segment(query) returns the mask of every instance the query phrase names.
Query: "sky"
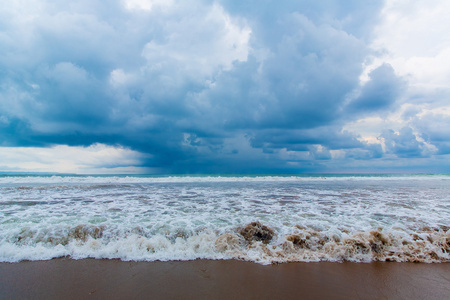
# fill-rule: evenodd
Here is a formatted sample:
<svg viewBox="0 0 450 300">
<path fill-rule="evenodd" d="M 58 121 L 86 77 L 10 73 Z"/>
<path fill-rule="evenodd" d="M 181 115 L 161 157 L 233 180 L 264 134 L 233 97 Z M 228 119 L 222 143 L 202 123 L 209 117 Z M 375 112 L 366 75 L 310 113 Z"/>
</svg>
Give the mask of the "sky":
<svg viewBox="0 0 450 300">
<path fill-rule="evenodd" d="M 37 0 L 0 1 L 0 172 L 49 172 L 93 174 L 226 174 L 369 173 L 450 173 L 450 41 L 450 2 L 445 0 L 410 0 L 324 1 L 292 0 L 281 1 L 137 0 L 85 0 L 63 1 Z"/>
</svg>

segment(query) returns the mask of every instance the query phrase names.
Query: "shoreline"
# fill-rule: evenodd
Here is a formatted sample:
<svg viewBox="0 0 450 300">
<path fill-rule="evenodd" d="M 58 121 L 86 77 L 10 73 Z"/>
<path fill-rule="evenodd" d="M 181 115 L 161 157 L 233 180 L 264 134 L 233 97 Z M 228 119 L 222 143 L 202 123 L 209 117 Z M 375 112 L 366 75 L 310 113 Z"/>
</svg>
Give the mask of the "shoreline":
<svg viewBox="0 0 450 300">
<path fill-rule="evenodd" d="M 445 299 L 450 297 L 450 263 L 409 263 L 387 262 L 356 263 L 348 262 L 300 262 L 266 265 L 237 260 L 210 260 L 138 262 L 102 259 L 82 259 L 59 258 L 45 261 L 26 261 L 15 263 L 0 263 L 0 295 L 5 299 L 150 299 L 270 299 L 278 298 L 289 299 L 378 299 L 383 298 L 394 299 Z"/>
</svg>

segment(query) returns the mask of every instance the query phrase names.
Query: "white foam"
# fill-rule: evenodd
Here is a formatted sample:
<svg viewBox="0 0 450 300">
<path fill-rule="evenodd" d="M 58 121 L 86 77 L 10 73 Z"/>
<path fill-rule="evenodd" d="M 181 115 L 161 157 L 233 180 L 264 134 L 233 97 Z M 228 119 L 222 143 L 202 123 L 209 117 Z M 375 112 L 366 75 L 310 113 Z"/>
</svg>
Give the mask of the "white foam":
<svg viewBox="0 0 450 300">
<path fill-rule="evenodd" d="M 450 206 L 448 177 L 425 176 L 427 180 L 420 180 L 421 176 L 403 177 L 346 178 L 338 177 L 332 179 L 293 177 L 142 177 L 31 177 L 1 177 L 0 188 L 0 261 L 38 260 L 64 256 L 74 257 L 117 258 L 125 260 L 184 260 L 200 258 L 220 259 L 235 258 L 264 263 L 292 261 L 344 260 L 357 261 L 388 260 L 437 262 L 449 260 L 449 234 Z M 239 228 L 256 220 L 273 229 L 275 236 L 268 244 L 258 241 L 247 241 L 239 232 Z"/>
<path fill-rule="evenodd" d="M 438 174 L 434 175 L 366 175 L 368 176 L 360 175 L 356 176 L 348 175 L 338 175 L 310 176 L 312 177 L 304 176 L 158 176 L 65 176 L 56 175 L 52 176 L 0 176 L 0 184 L 74 184 L 78 183 L 97 184 L 118 184 L 141 183 L 179 183 L 218 182 L 281 182 L 304 181 L 316 181 L 320 180 L 339 181 L 378 181 L 389 180 L 412 181 L 435 180 L 450 180 L 450 176 L 443 174 Z"/>
<path fill-rule="evenodd" d="M 205 230 L 191 236 L 174 238 L 159 234 L 149 237 L 133 233 L 124 234 L 116 236 L 106 235 L 95 238 L 89 235 L 81 237 L 59 235 L 59 238 L 39 235 L 29 235 L 27 239 L 3 241 L 0 245 L 0 261 L 13 262 L 24 260 L 44 260 L 56 257 L 69 256 L 76 259 L 85 258 L 116 258 L 124 260 L 146 261 L 191 260 L 199 258 L 218 259 L 242 259 L 265 264 L 298 261 L 352 261 L 356 262 L 387 261 L 437 262 L 450 261 L 450 232 L 437 228 L 422 231 L 423 239 L 414 234 L 402 234 L 381 230 L 375 230 L 368 232 L 341 233 L 330 235 L 325 232 L 299 228 L 291 230 L 293 234 L 286 236 L 279 236 L 267 245 L 260 241 L 245 240 L 236 230 L 228 233 L 220 234 L 211 230 Z"/>
</svg>

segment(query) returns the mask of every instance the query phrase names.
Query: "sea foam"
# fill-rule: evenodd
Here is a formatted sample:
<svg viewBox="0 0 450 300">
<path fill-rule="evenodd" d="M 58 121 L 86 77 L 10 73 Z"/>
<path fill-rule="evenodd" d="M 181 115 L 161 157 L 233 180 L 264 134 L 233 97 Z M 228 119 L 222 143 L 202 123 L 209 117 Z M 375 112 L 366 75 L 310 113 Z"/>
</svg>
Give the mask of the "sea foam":
<svg viewBox="0 0 450 300">
<path fill-rule="evenodd" d="M 199 258 L 218 259 L 241 259 L 265 264 L 298 261 L 352 261 L 356 262 L 387 261 L 440 262 L 450 261 L 450 221 L 449 177 L 439 176 L 354 177 L 223 177 L 92 177 L 88 176 L 66 177 L 17 176 L 0 178 L 0 261 L 42 260 L 66 256 L 74 258 L 118 258 L 124 260 L 190 260 Z"/>
</svg>

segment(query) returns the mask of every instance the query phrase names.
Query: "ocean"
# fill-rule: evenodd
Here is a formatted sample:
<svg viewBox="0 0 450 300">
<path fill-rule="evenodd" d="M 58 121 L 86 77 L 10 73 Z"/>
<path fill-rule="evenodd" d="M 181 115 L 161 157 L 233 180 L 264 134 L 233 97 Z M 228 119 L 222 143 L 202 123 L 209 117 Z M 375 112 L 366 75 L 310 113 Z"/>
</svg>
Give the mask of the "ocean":
<svg viewBox="0 0 450 300">
<path fill-rule="evenodd" d="M 127 261 L 158 261 L 209 259 L 238 259 L 264 264 L 300 261 L 365 262 L 379 261 L 450 262 L 450 175 L 331 175 L 309 176 L 52 176 L 22 176 L 0 175 L 0 262 L 16 262 L 26 260 L 46 260 L 59 257 L 120 259 Z"/>
</svg>

